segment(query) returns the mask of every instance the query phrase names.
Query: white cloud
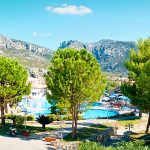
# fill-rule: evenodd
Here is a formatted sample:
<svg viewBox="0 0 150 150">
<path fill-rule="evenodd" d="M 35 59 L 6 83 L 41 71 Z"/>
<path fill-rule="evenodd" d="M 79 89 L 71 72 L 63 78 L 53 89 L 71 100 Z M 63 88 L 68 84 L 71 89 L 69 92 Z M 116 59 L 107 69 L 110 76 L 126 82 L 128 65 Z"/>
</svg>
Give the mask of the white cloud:
<svg viewBox="0 0 150 150">
<path fill-rule="evenodd" d="M 35 37 L 48 37 L 52 35 L 52 33 L 42 33 L 34 32 L 31 34 Z"/>
<path fill-rule="evenodd" d="M 92 9 L 91 9 L 86 6 L 80 5 L 81 6 L 71 5 L 64 4 L 58 7 L 47 6 L 45 9 L 48 11 L 53 12 L 51 13 L 63 14 L 78 15 L 85 15 L 91 13 L 92 13 Z"/>
</svg>

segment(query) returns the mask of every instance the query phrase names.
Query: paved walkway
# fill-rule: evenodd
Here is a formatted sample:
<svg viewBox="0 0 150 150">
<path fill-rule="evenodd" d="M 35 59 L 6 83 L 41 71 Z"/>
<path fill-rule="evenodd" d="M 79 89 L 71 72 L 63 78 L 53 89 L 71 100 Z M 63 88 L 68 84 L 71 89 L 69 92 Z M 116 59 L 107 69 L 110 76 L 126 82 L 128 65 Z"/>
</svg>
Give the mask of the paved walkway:
<svg viewBox="0 0 150 150">
<path fill-rule="evenodd" d="M 54 148 L 53 148 L 48 144 L 50 143 L 44 142 L 41 140 L 31 139 L 33 140 L 29 139 L 31 140 L 24 138 L 12 137 L 8 137 L 0 136 L 0 150 L 54 150 Z"/>
</svg>

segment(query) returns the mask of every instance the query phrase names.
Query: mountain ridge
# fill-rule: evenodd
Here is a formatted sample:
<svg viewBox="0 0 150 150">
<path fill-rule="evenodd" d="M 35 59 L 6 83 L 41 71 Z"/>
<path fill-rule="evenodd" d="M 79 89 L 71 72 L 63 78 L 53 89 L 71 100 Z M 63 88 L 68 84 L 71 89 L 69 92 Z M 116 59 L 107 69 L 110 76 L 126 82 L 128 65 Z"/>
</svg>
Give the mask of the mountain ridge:
<svg viewBox="0 0 150 150">
<path fill-rule="evenodd" d="M 58 49 L 63 48 L 69 48 L 67 47 L 78 49 L 78 50 L 83 49 L 87 49 L 87 51 L 91 52 L 100 64 L 103 71 L 108 72 L 116 73 L 127 74 L 127 71 L 124 66 L 124 62 L 129 56 L 129 52 L 131 48 L 133 48 L 137 50 L 137 46 L 136 42 L 132 41 L 117 41 L 109 39 L 103 39 L 96 42 L 94 42 L 84 43 L 78 40 L 73 40 L 63 41 L 60 45 Z M 0 35 L 0 55 L 1 55 L 19 60 L 24 66 L 29 68 L 32 67 L 48 69 L 47 68 L 49 64 L 49 61 L 52 57 L 54 50 L 33 44 L 29 42 L 26 42 L 19 40 L 12 39 L 2 35 Z"/>
<path fill-rule="evenodd" d="M 40 46 L 36 44 L 33 44 L 29 42 L 25 42 L 20 40 L 16 40 L 11 38 L 9 38 L 0 34 L 0 55 L 8 57 L 15 59 L 16 59 L 22 64 L 26 67 L 29 68 L 37 68 L 42 69 L 42 68 L 46 69 L 49 63 L 48 59 L 52 59 L 51 58 L 54 52 L 53 50 Z"/>
<path fill-rule="evenodd" d="M 21 40 L 17 40 L 12 38 L 9 38 L 1 34 L 0 35 L 0 48 L 9 50 L 14 49 L 19 50 L 23 50 L 21 49 L 31 51 L 38 54 L 42 54 L 43 56 L 43 53 L 47 52 L 51 53 L 52 49 L 47 48 L 42 46 L 40 46 L 36 44 L 34 44 L 30 42 L 26 42 Z"/>
<path fill-rule="evenodd" d="M 59 48 L 68 48 L 66 47 L 74 48 L 79 50 L 82 49 L 86 49 L 94 55 L 100 64 L 103 71 L 108 72 L 112 72 L 116 73 L 127 74 L 127 71 L 124 66 L 124 62 L 129 56 L 130 49 L 134 48 L 135 49 L 137 50 L 137 46 L 136 42 L 132 41 L 117 41 L 108 39 L 104 39 L 97 42 L 85 43 L 82 42 L 77 40 L 73 40 L 65 41 L 61 43 Z"/>
</svg>

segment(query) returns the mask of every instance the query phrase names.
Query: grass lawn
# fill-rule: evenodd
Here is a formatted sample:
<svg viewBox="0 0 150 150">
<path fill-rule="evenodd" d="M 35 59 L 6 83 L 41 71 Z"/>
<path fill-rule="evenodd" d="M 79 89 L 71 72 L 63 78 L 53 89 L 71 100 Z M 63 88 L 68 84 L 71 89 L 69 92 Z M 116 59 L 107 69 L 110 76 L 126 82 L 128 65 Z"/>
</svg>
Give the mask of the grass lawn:
<svg viewBox="0 0 150 150">
<path fill-rule="evenodd" d="M 138 124 L 146 122 L 146 120 L 138 119 L 134 118 L 136 119 L 130 119 L 122 120 L 118 120 L 116 123 L 121 126 L 124 126 L 128 123 L 130 123 L 134 125 L 134 124 Z"/>
<path fill-rule="evenodd" d="M 148 138 L 150 141 L 150 131 L 147 135 L 147 133 L 144 132 L 146 131 L 141 131 L 137 133 L 132 133 L 131 136 L 133 139 L 143 139 Z"/>
<path fill-rule="evenodd" d="M 31 134 L 34 133 L 36 133 L 41 132 L 54 130 L 56 128 L 47 127 L 44 129 L 41 127 L 30 126 L 26 126 L 26 129 L 27 131 L 28 129 Z M 10 124 L 1 125 L 0 123 L 0 135 L 7 135 L 9 132 Z M 22 128 L 17 128 L 17 131 L 21 132 L 22 131 L 25 129 L 24 125 Z"/>
<path fill-rule="evenodd" d="M 132 125 L 143 123 L 148 121 L 146 120 L 144 120 L 137 117 L 131 117 L 133 116 L 129 117 L 123 117 L 115 120 L 115 122 L 111 122 L 105 123 L 102 125 L 111 126 L 124 126 L 124 128 L 126 124 L 129 123 L 134 124 Z"/>
<path fill-rule="evenodd" d="M 107 127 L 108 126 L 102 125 L 92 125 L 94 126 L 85 127 L 87 128 L 82 128 L 78 130 L 77 131 L 77 136 L 78 136 L 77 140 L 73 140 L 72 137 L 72 133 L 69 133 L 65 138 L 64 136 L 64 141 L 81 141 L 85 140 L 95 134 L 100 133 L 100 132 L 105 130 Z"/>
</svg>

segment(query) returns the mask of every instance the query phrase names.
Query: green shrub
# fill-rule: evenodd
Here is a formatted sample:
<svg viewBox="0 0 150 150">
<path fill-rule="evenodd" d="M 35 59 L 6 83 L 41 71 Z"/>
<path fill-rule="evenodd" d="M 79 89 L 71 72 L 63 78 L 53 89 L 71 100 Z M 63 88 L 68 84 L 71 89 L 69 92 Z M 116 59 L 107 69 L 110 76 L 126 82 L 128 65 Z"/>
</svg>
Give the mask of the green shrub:
<svg viewBox="0 0 150 150">
<path fill-rule="evenodd" d="M 13 122 L 14 125 L 16 125 L 16 121 L 17 115 L 13 114 L 12 115 L 11 113 L 10 118 Z"/>
<path fill-rule="evenodd" d="M 32 115 L 27 115 L 26 117 L 27 121 L 34 121 L 35 119 L 36 118 Z"/>
<path fill-rule="evenodd" d="M 72 115 L 70 114 L 66 115 L 65 115 L 63 119 L 63 120 L 67 121 L 71 121 L 72 119 Z M 80 115 L 78 115 L 78 120 L 83 120 L 82 116 Z"/>
<path fill-rule="evenodd" d="M 16 123 L 18 126 L 22 126 L 24 123 L 26 119 L 26 117 L 24 116 L 18 115 L 16 118 Z"/>
<path fill-rule="evenodd" d="M 60 116 L 60 115 L 51 114 L 47 116 L 51 119 L 53 120 L 51 121 L 60 121 L 60 119 L 63 120 L 67 121 L 71 121 L 72 119 L 72 115 L 71 114 L 65 115 Z M 81 115 L 78 115 L 78 120 L 83 120 L 83 119 Z M 63 118 L 60 118 L 61 117 Z"/>
<path fill-rule="evenodd" d="M 103 146 L 98 143 L 94 142 L 81 142 L 78 146 L 78 150 L 148 150 L 148 147 L 146 146 L 144 146 L 144 142 L 140 140 L 136 140 L 138 141 L 130 142 L 123 142 L 117 143 L 119 144 L 115 147 L 110 146 L 108 147 Z"/>
<path fill-rule="evenodd" d="M 83 120 L 82 116 L 79 114 L 78 116 L 78 120 Z"/>
<path fill-rule="evenodd" d="M 72 119 L 72 115 L 70 114 L 66 115 L 64 115 L 63 120 L 67 121 L 71 121 Z"/>
<path fill-rule="evenodd" d="M 7 119 L 11 119 L 12 120 L 14 125 L 18 125 L 19 126 L 23 125 L 26 119 L 26 117 L 24 116 L 12 114 L 6 114 L 5 117 Z"/>
<path fill-rule="evenodd" d="M 144 141 L 140 140 L 137 140 L 133 142 L 123 142 L 119 143 L 115 149 L 113 150 L 147 150 L 149 149 L 145 146 L 144 145 Z"/>
<path fill-rule="evenodd" d="M 94 142 L 81 142 L 78 146 L 78 150 L 105 150 L 105 148 L 98 143 Z"/>
<path fill-rule="evenodd" d="M 42 124 L 42 128 L 45 128 L 45 125 L 51 123 L 52 121 L 51 117 L 50 119 L 49 116 L 40 115 L 37 119 L 37 122 L 41 124 Z"/>
<path fill-rule="evenodd" d="M 5 119 L 11 119 L 11 114 L 5 114 Z"/>
<path fill-rule="evenodd" d="M 50 114 L 49 116 L 48 114 L 49 119 L 51 119 L 53 121 L 57 121 L 57 116 L 54 114 Z"/>
</svg>

